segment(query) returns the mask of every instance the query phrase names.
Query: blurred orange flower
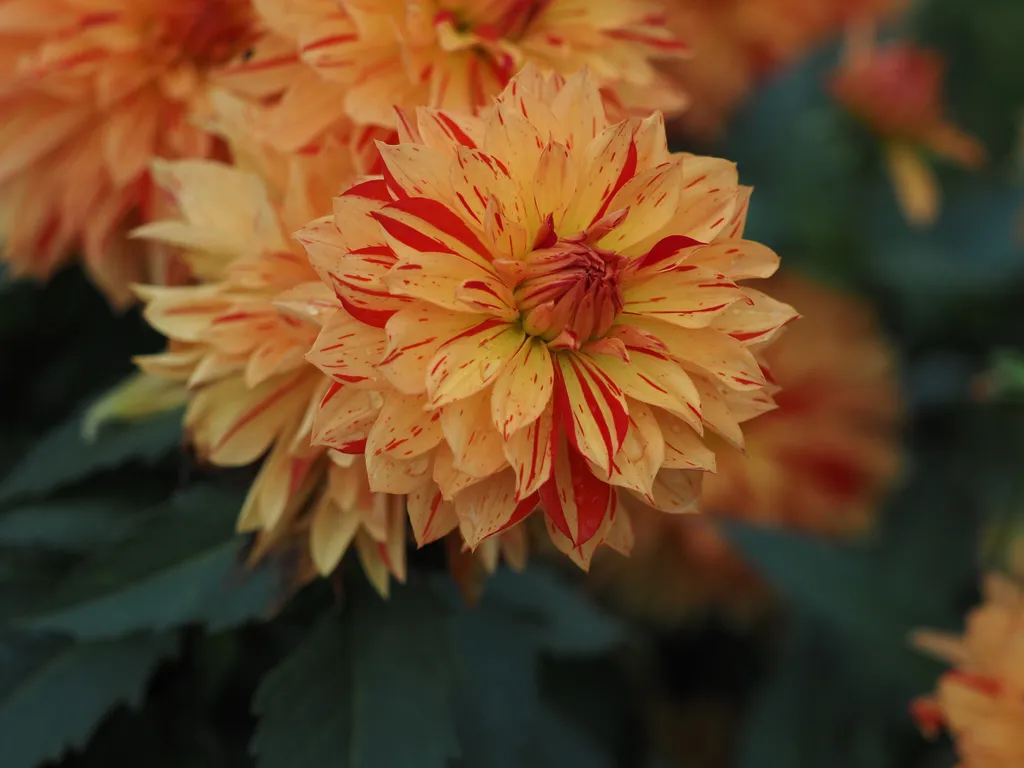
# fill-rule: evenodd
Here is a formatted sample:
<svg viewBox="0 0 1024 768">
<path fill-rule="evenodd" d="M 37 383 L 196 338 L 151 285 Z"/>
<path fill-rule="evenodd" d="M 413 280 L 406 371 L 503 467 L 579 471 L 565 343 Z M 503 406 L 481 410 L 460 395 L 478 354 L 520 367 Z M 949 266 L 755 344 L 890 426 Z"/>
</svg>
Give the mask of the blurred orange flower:
<svg viewBox="0 0 1024 768">
<path fill-rule="evenodd" d="M 676 620 L 695 606 L 721 602 L 744 611 L 760 607 L 767 593 L 758 578 L 715 530 L 714 517 L 725 516 L 759 524 L 780 526 L 826 536 L 858 534 L 870 525 L 899 468 L 898 427 L 901 409 L 892 356 L 880 337 L 871 314 L 861 303 L 794 276 L 779 275 L 766 281 L 767 292 L 800 308 L 802 319 L 789 325 L 780 339 L 762 354 L 772 382 L 780 388 L 774 396 L 777 408 L 744 424 L 745 453 L 715 440 L 717 472 L 704 477 L 702 505 L 707 514 L 675 519 L 634 510 L 635 551 L 629 560 L 606 555 L 592 570 L 597 591 L 606 592 L 625 608 L 656 619 Z"/>
<path fill-rule="evenodd" d="M 760 79 L 796 60 L 810 48 L 851 28 L 867 24 L 893 13 L 905 4 L 905 0 L 666 0 L 667 27 L 693 41 L 695 57 L 685 62 L 665 62 L 662 66 L 690 96 L 692 103 L 676 122 L 683 131 L 704 138 L 712 137 Z"/>
<path fill-rule="evenodd" d="M 189 117 L 201 103 L 216 71 L 227 68 L 228 82 L 259 95 L 279 85 L 248 76 L 252 66 L 243 53 L 260 33 L 248 0 L 0 0 L 0 109 L 5 117 L 0 132 L 0 209 L 4 217 L 4 257 L 17 272 L 46 278 L 75 250 L 80 250 L 89 273 L 114 304 L 130 301 L 129 283 L 147 276 L 139 242 L 125 238 L 126 230 L 158 213 L 160 201 L 148 178 L 151 158 L 207 157 L 215 148 L 211 136 L 191 123 Z"/>
<path fill-rule="evenodd" d="M 610 124 L 597 87 L 585 70 L 567 80 L 530 67 L 518 74 L 484 117 L 421 109 L 415 126 L 402 123 L 403 144 L 382 147 L 385 175 L 357 183 L 335 200 L 334 214 L 311 223 L 298 235 L 318 273 L 345 306 L 326 320 L 309 358 L 339 386 L 337 397 L 323 403 L 315 421 L 314 441 L 365 457 L 372 489 L 410 495 L 409 511 L 418 540 L 437 538 L 457 526 L 471 547 L 513 527 L 542 505 L 552 540 L 583 568 L 601 543 L 628 550 L 629 524 L 617 501 L 630 493 L 664 512 L 690 511 L 701 476 L 715 461 L 701 437 L 707 429 L 742 445 L 741 422 L 772 406 L 764 376 L 749 346 L 766 343 L 796 312 L 745 283 L 774 273 L 779 259 L 768 247 L 741 239 L 751 190 L 740 186 L 734 164 L 721 159 L 668 153 L 660 114 Z"/>
<path fill-rule="evenodd" d="M 944 114 L 942 81 L 944 64 L 939 56 L 908 43 L 894 43 L 882 47 L 855 48 L 831 80 L 832 93 L 847 109 L 871 128 L 885 142 L 886 160 L 899 202 L 908 220 L 916 225 L 928 225 L 936 219 L 940 206 L 940 190 L 938 181 L 923 155 L 926 150 L 969 169 L 976 169 L 985 162 L 986 154 L 982 145 L 948 120 Z"/>
<path fill-rule="evenodd" d="M 916 700 L 912 709 L 919 726 L 929 736 L 936 736 L 944 726 L 956 742 L 960 759 L 959 768 L 1016 768 L 1024 763 L 1024 596 L 1018 584 L 1000 575 L 990 575 L 985 584 L 984 603 L 969 613 L 965 635 L 961 637 L 935 632 L 920 632 L 915 637 L 915 644 L 922 649 L 952 664 L 956 668 L 940 676 L 936 694 Z"/>
<path fill-rule="evenodd" d="M 269 121 L 268 132 L 276 134 L 279 146 L 299 146 L 345 113 L 357 123 L 396 128 L 395 106 L 406 109 L 424 106 L 467 112 L 487 105 L 528 61 L 568 75 L 587 65 L 604 90 L 608 100 L 622 109 L 646 113 L 654 109 L 676 111 L 685 103 L 676 87 L 652 67 L 651 60 L 684 56 L 687 48 L 665 30 L 658 7 L 644 0 L 261 0 L 253 0 L 271 29 L 297 42 L 305 60 L 320 76 L 304 75 L 294 83 Z"/>
</svg>

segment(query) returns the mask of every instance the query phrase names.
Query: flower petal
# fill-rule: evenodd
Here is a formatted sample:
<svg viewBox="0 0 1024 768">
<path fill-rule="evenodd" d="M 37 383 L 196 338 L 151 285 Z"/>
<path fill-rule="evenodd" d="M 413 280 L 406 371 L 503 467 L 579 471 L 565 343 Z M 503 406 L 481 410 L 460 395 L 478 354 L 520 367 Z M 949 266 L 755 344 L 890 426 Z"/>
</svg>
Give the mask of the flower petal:
<svg viewBox="0 0 1024 768">
<path fill-rule="evenodd" d="M 384 357 L 387 344 L 386 334 L 381 330 L 358 321 L 343 310 L 338 310 L 324 323 L 313 347 L 306 355 L 306 359 L 324 373 L 341 384 L 374 385 L 378 379 L 374 364 Z"/>
<path fill-rule="evenodd" d="M 703 473 L 685 470 L 667 469 L 660 471 L 654 483 L 652 499 L 645 499 L 646 503 L 663 512 L 674 514 L 685 514 L 698 512 L 700 489 Z"/>
<path fill-rule="evenodd" d="M 664 459 L 662 465 L 663 469 L 683 469 L 715 472 L 716 468 L 715 454 L 704 442 L 694 429 L 681 419 L 661 409 L 655 409 L 654 414 L 660 428 L 664 442 Z"/>
<path fill-rule="evenodd" d="M 489 416 L 491 392 L 487 390 L 482 390 L 473 395 L 444 406 L 441 410 L 441 425 L 445 440 L 452 451 L 454 468 L 469 475 L 483 478 L 496 473 L 509 464 L 504 455 L 502 436 L 494 427 Z"/>
<path fill-rule="evenodd" d="M 376 368 L 385 379 L 401 392 L 412 395 L 426 393 L 428 364 L 442 344 L 485 320 L 486 316 L 455 313 L 425 302 L 414 302 L 409 307 L 394 314 L 386 324 L 387 342 L 386 354 Z"/>
<path fill-rule="evenodd" d="M 388 392 L 384 397 L 383 406 L 367 438 L 366 451 L 367 458 L 387 455 L 396 460 L 409 460 L 420 456 L 434 448 L 444 437 L 440 423 L 440 413 L 425 410 L 426 400 L 423 396 L 411 396 L 396 392 Z"/>
<path fill-rule="evenodd" d="M 524 498 L 536 492 L 550 478 L 553 462 L 553 412 L 549 409 L 525 428 L 517 431 L 505 442 L 503 447 L 506 458 L 516 472 L 517 498 Z"/>
<path fill-rule="evenodd" d="M 427 389 L 431 407 L 438 407 L 472 395 L 490 384 L 502 371 L 524 342 L 525 334 L 521 327 L 495 318 L 488 318 L 458 335 L 440 347 L 428 365 Z"/>
<path fill-rule="evenodd" d="M 652 493 L 654 479 L 662 465 L 665 455 L 665 443 L 658 423 L 651 408 L 639 401 L 633 400 L 628 402 L 629 416 L 629 427 L 621 448 L 614 458 L 610 472 L 606 473 L 598 469 L 594 474 L 600 479 L 613 485 L 633 490 L 647 496 Z"/>
<path fill-rule="evenodd" d="M 798 318 L 799 314 L 790 306 L 778 301 L 763 293 L 747 287 L 744 292 L 748 301 L 734 304 L 712 321 L 710 326 L 745 344 L 752 345 L 762 344 L 773 339 L 786 324 Z"/>
<path fill-rule="evenodd" d="M 551 213 L 556 229 L 561 224 L 563 216 L 576 195 L 578 180 L 578 169 L 575 160 L 566 145 L 557 142 L 553 142 L 546 145 L 538 161 L 533 179 L 533 193 L 538 223 Z"/>
<path fill-rule="evenodd" d="M 624 185 L 615 195 L 608 206 L 609 211 L 629 210 L 626 220 L 598 243 L 601 247 L 628 255 L 630 247 L 658 232 L 671 220 L 678 206 L 683 175 L 682 162 L 675 160 L 637 174 Z"/>
<path fill-rule="evenodd" d="M 625 396 L 613 378 L 594 360 L 581 355 L 561 353 L 555 356 L 554 413 L 571 443 L 581 455 L 592 461 L 605 472 L 609 471 L 614 457 L 621 447 L 628 428 L 628 417 Z"/>
<path fill-rule="evenodd" d="M 439 488 L 432 483 L 414 491 L 408 496 L 407 503 L 408 514 L 417 546 L 421 547 L 446 535 L 459 525 L 455 505 L 451 502 L 445 500 Z"/>
<path fill-rule="evenodd" d="M 530 337 L 518 350 L 507 366 L 495 380 L 491 396 L 491 417 L 495 426 L 507 440 L 516 432 L 537 419 L 546 408 L 550 400 L 554 382 L 553 364 L 546 343 L 540 338 Z"/>
<path fill-rule="evenodd" d="M 382 399 L 379 393 L 375 391 L 349 387 L 333 382 L 321 401 L 313 422 L 311 440 L 315 445 L 322 445 L 346 454 L 363 452 L 370 429 L 375 421 L 382 405 Z"/>
<path fill-rule="evenodd" d="M 723 275 L 702 268 L 689 266 L 679 266 L 668 271 L 631 280 L 624 287 L 623 315 L 646 316 L 689 328 L 700 328 L 708 325 L 720 314 L 733 304 L 745 298 L 743 290 Z"/>
<path fill-rule="evenodd" d="M 487 538 L 518 523 L 536 508 L 538 500 L 536 495 L 521 501 L 517 500 L 515 474 L 508 470 L 473 485 L 457 494 L 454 501 L 459 519 L 460 532 L 468 545 L 474 548 Z"/>
</svg>

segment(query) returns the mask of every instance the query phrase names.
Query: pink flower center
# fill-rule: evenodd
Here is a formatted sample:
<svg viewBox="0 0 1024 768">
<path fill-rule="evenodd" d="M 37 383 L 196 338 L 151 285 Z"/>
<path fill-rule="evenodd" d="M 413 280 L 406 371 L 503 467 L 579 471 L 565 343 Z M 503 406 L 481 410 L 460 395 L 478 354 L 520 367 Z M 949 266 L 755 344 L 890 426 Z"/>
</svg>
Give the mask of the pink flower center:
<svg viewBox="0 0 1024 768">
<path fill-rule="evenodd" d="M 514 295 L 521 314 L 524 329 L 528 334 L 540 337 L 559 346 L 574 348 L 592 339 L 600 338 L 607 333 L 623 306 L 622 275 L 628 260 L 619 254 L 599 247 L 594 243 L 605 231 L 580 233 L 572 236 L 557 238 L 552 231 L 544 229 L 540 235 L 533 251 L 514 267 Z"/>
<path fill-rule="evenodd" d="M 254 40 L 254 17 L 248 0 L 176 0 L 161 11 L 160 19 L 153 31 L 155 51 L 176 63 L 188 64 L 198 69 L 205 69 L 225 62 L 241 52 Z"/>
</svg>

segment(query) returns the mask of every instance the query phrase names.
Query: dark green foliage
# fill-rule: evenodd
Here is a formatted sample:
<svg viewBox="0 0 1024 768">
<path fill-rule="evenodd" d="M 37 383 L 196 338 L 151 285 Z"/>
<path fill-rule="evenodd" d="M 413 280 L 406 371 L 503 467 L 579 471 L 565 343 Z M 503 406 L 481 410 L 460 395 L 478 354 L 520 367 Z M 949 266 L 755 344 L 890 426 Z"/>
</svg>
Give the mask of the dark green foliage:
<svg viewBox="0 0 1024 768">
<path fill-rule="evenodd" d="M 452 720 L 451 697 L 454 663 L 441 606 L 423 582 L 396 589 L 387 604 L 365 587 L 354 592 L 343 616 L 332 610 L 325 615 L 298 648 L 266 677 L 256 694 L 253 706 L 261 721 L 252 746 L 259 766 L 269 768 L 309 765 L 336 765 L 340 768 L 373 768 L 380 765 L 442 767 L 459 753 Z"/>
<path fill-rule="evenodd" d="M 148 678 L 159 663 L 174 653 L 176 640 L 173 634 L 132 636 L 104 642 L 76 642 L 52 636 L 22 635 L 7 636 L 0 643 L 0 734 L 4 735 L 3 764 L 12 768 L 28 768 L 58 757 L 67 749 L 83 747 L 100 721 L 110 709 L 122 704 L 137 708 L 143 701 Z"/>
</svg>

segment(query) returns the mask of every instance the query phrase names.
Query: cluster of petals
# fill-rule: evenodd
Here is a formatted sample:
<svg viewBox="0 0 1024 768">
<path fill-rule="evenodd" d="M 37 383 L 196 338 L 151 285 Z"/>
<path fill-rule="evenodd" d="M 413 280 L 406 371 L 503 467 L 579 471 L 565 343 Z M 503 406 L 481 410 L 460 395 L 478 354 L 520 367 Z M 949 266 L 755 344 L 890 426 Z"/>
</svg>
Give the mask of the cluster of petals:
<svg viewBox="0 0 1024 768">
<path fill-rule="evenodd" d="M 186 432 L 199 458 L 217 466 L 243 466 L 265 457 L 239 517 L 239 530 L 259 532 L 253 556 L 259 557 L 271 549 L 296 548 L 302 562 L 312 559 L 310 571 L 329 574 L 352 545 L 373 585 L 386 594 L 390 576 L 405 580 L 405 513 L 403 499 L 370 492 L 362 459 L 310 445 L 311 418 L 330 383 L 303 358 L 317 336 L 320 321 L 334 310 L 338 300 L 323 286 L 288 232 L 329 206 L 330 195 L 320 182 L 321 174 L 340 179 L 352 173 L 347 147 L 334 147 L 309 156 L 267 157 L 262 170 L 272 174 L 265 179 L 250 171 L 207 160 L 187 160 L 155 164 L 155 180 L 174 202 L 175 217 L 145 225 L 134 232 L 135 237 L 179 248 L 198 282 L 184 286 L 136 286 L 149 322 L 170 340 L 166 353 L 138 358 L 139 366 L 151 376 L 182 382 L 187 389 Z"/>
<path fill-rule="evenodd" d="M 527 62 L 568 75 L 587 65 L 602 85 L 607 102 L 619 109 L 646 114 L 655 108 L 668 112 L 680 110 L 686 101 L 674 82 L 656 69 L 653 62 L 687 55 L 687 48 L 666 30 L 660 4 L 635 0 L 253 0 L 267 27 L 297 47 L 309 70 L 293 80 L 281 102 L 269 111 L 263 130 L 280 146 L 303 144 L 345 115 L 358 125 L 373 125 L 392 130 L 396 129 L 395 108 L 432 107 L 471 113 L 487 105 Z M 261 59 L 273 63 L 276 52 L 255 47 Z M 279 46 L 279 39 L 268 39 L 267 46 Z"/>
<path fill-rule="evenodd" d="M 511 528 L 541 507 L 553 542 L 585 568 L 599 543 L 627 551 L 633 534 L 618 498 L 627 493 L 664 512 L 693 511 L 701 474 L 714 468 L 714 455 L 701 437 L 710 430 L 738 447 L 744 443 L 740 423 L 772 408 L 771 388 L 754 352 L 796 315 L 791 308 L 739 282 L 772 275 L 779 261 L 767 247 L 741 239 L 750 191 L 739 185 L 733 163 L 667 151 L 662 115 L 609 123 L 597 82 L 584 70 L 568 79 L 527 67 L 481 117 L 420 108 L 414 119 L 400 112 L 398 146 L 380 146 L 384 174 L 363 179 L 335 199 L 333 215 L 314 221 L 297 235 L 318 273 L 343 306 L 326 319 L 308 358 L 335 382 L 314 418 L 313 441 L 344 453 L 364 456 L 371 490 L 409 496 L 409 516 L 421 544 L 457 528 L 470 546 Z"/>
<path fill-rule="evenodd" d="M 900 469 L 899 430 L 902 414 L 894 357 L 868 307 L 854 299 L 785 271 L 762 283 L 767 293 L 800 308 L 801 318 L 762 353 L 762 364 L 780 390 L 774 396 L 778 408 L 744 425 L 745 449 L 743 453 L 719 440 L 713 440 L 718 471 L 705 477 L 701 496 L 704 515 L 667 517 L 635 505 L 631 507 L 635 542 L 631 558 L 603 557 L 593 563 L 589 584 L 627 611 L 658 622 L 679 621 L 697 609 L 713 605 L 744 615 L 770 606 L 769 593 L 758 574 L 716 529 L 715 522 L 723 517 L 830 537 L 857 535 L 870 528 Z"/>
<path fill-rule="evenodd" d="M 215 83 L 262 99 L 281 86 L 253 72 L 245 56 L 246 47 L 264 36 L 248 0 L 0 0 L 0 108 L 5 116 L 0 134 L 0 208 L 4 215 L 4 257 L 18 272 L 46 278 L 74 251 L 80 251 L 92 277 L 114 304 L 129 302 L 131 281 L 166 273 L 126 232 L 133 226 L 161 215 L 162 198 L 150 183 L 149 164 L 154 157 L 172 159 L 208 156 L 216 150 L 216 141 L 193 121 Z"/>
<path fill-rule="evenodd" d="M 940 193 L 938 182 L 921 153 L 928 152 L 970 169 L 976 169 L 986 161 L 986 151 L 978 141 L 955 125 L 945 115 L 943 97 L 944 62 L 939 56 L 909 43 L 900 42 L 877 46 L 869 43 L 851 46 L 850 54 L 831 80 L 831 92 L 853 114 L 865 123 L 885 142 L 886 160 L 901 205 L 907 218 L 915 224 L 931 224 L 938 214 Z"/>
<path fill-rule="evenodd" d="M 945 728 L 954 739 L 960 759 L 959 768 L 1010 768 L 1024 764 L 1024 594 L 1018 584 L 1006 577 L 994 574 L 989 576 L 985 584 L 983 604 L 968 614 L 966 630 L 962 637 L 936 632 L 922 632 L 914 639 L 920 648 L 952 664 L 956 668 L 940 676 L 936 692 L 915 702 L 913 712 L 920 726 L 926 734 L 934 736 Z"/>
</svg>

